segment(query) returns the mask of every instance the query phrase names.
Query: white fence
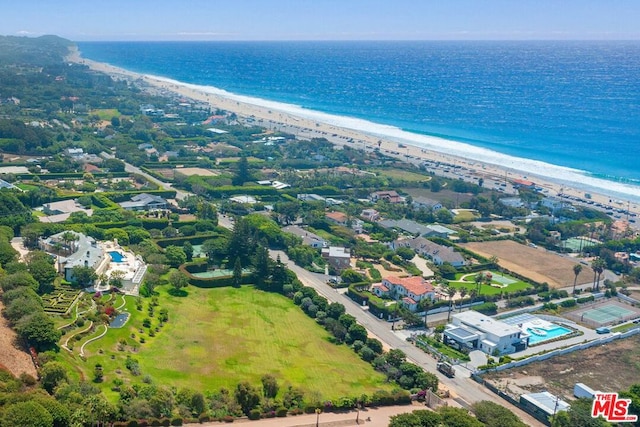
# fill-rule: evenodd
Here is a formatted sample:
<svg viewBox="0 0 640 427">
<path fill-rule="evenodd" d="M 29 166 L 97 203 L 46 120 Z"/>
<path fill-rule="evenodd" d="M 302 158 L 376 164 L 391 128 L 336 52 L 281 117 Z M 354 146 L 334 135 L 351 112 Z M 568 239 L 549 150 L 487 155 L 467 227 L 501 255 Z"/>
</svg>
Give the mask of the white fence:
<svg viewBox="0 0 640 427">
<path fill-rule="evenodd" d="M 473 373 L 479 375 L 488 371 L 501 371 L 512 368 L 519 367 L 535 362 L 546 360 L 552 357 L 567 354 L 575 351 L 584 350 L 594 346 L 605 344 L 614 341 L 614 340 L 627 338 L 636 334 L 640 333 L 640 325 L 623 333 L 614 333 L 608 336 L 604 337 L 588 342 L 561 349 L 554 350 L 547 353 L 535 355 L 525 359 L 511 362 L 485 370 L 480 371 L 476 371 Z"/>
</svg>

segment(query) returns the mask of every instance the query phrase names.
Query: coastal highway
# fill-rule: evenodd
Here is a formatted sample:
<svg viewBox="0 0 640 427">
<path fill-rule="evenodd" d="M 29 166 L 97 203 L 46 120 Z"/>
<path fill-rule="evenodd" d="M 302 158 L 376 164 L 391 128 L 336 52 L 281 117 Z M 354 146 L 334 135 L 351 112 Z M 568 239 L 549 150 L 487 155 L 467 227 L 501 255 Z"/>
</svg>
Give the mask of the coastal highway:
<svg viewBox="0 0 640 427">
<path fill-rule="evenodd" d="M 282 262 L 286 264 L 289 269 L 293 271 L 304 285 L 312 287 L 321 295 L 331 302 L 338 302 L 344 305 L 347 313 L 355 317 L 357 321 L 389 348 L 402 350 L 409 360 L 429 372 L 436 374 L 440 382 L 450 390 L 453 398 L 460 404 L 466 407 L 477 401 L 488 400 L 508 408 L 520 417 L 522 421 L 531 426 L 541 426 L 542 424 L 528 414 L 504 400 L 468 377 L 460 376 L 449 378 L 436 371 L 436 360 L 424 352 L 391 331 L 389 323 L 376 318 L 344 294 L 338 292 L 326 284 L 327 275 L 310 272 L 294 264 L 283 251 L 270 250 L 271 257 L 275 259 L 279 256 Z"/>
</svg>

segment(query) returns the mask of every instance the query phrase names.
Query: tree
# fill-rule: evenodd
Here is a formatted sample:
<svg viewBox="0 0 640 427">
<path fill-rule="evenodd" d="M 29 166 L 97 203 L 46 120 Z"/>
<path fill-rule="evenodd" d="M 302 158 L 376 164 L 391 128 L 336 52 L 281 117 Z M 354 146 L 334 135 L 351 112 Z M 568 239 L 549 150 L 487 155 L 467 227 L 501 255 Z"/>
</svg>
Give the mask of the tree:
<svg viewBox="0 0 640 427">
<path fill-rule="evenodd" d="M 111 271 L 108 282 L 109 286 L 117 288 L 120 288 L 122 285 L 122 280 L 123 282 L 125 276 L 125 272 L 120 270 Z"/>
<path fill-rule="evenodd" d="M 81 288 L 89 286 L 93 284 L 97 278 L 97 275 L 95 271 L 92 267 L 84 266 L 76 266 L 72 268 L 72 280 Z"/>
<path fill-rule="evenodd" d="M 420 309 L 424 310 L 425 314 L 425 320 L 424 322 L 425 328 L 428 332 L 428 321 L 427 323 L 428 317 L 428 312 L 433 303 L 432 299 L 428 297 L 421 300 L 420 299 L 419 305 Z"/>
<path fill-rule="evenodd" d="M 27 270 L 38 283 L 41 291 L 53 283 L 57 274 L 54 264 L 54 259 L 43 251 L 32 251 L 27 258 Z"/>
<path fill-rule="evenodd" d="M 271 399 L 275 398 L 278 392 L 279 388 L 276 378 L 273 375 L 267 374 L 262 376 L 261 381 L 262 382 L 263 394 L 265 398 L 271 398 Z"/>
<path fill-rule="evenodd" d="M 245 415 L 249 415 L 249 412 L 253 409 L 258 406 L 261 400 L 261 397 L 257 390 L 253 387 L 247 382 L 242 382 L 237 385 L 234 395 L 236 402 L 241 406 L 242 411 Z"/>
<path fill-rule="evenodd" d="M 14 324 L 27 315 L 38 312 L 42 312 L 43 308 L 41 300 L 38 297 L 34 298 L 26 296 L 25 297 L 17 298 L 7 304 L 2 314 L 13 324 Z"/>
<path fill-rule="evenodd" d="M 449 297 L 449 309 L 448 313 L 447 322 L 451 321 L 450 320 L 450 316 L 452 311 L 453 305 L 453 297 L 454 297 L 456 293 L 456 289 L 452 287 L 447 287 L 446 292 Z"/>
<path fill-rule="evenodd" d="M 170 245 L 165 250 L 165 255 L 167 259 L 168 264 L 172 267 L 176 268 L 185 263 L 187 259 L 187 256 L 182 248 L 174 245 Z"/>
<path fill-rule="evenodd" d="M 183 250 L 186 256 L 186 260 L 187 262 L 191 262 L 193 258 L 194 251 L 193 246 L 189 241 L 185 241 L 183 245 Z"/>
<path fill-rule="evenodd" d="M 227 254 L 227 249 L 230 243 L 224 238 L 220 237 L 220 238 L 206 240 L 202 245 L 202 250 L 206 255 L 210 262 L 217 257 L 221 257 Z"/>
<path fill-rule="evenodd" d="M 40 374 L 41 378 L 41 383 L 43 387 L 48 393 L 53 394 L 56 388 L 62 383 L 68 381 L 67 373 L 64 367 L 60 363 L 56 362 L 49 362 L 44 365 L 42 369 Z"/>
<path fill-rule="evenodd" d="M 463 287 L 464 288 L 461 288 L 459 292 L 460 294 L 460 299 L 461 297 L 459 304 L 459 312 L 463 311 L 462 310 L 462 300 L 467 294 L 467 289 Z"/>
<path fill-rule="evenodd" d="M 470 412 L 465 409 L 447 406 L 442 406 L 438 408 L 437 413 L 441 416 L 443 425 L 453 427 L 484 427 L 483 423 L 482 423 L 468 413 Z"/>
<path fill-rule="evenodd" d="M 20 402 L 9 405 L 3 410 L 4 414 L 2 418 L 2 425 L 17 427 L 53 427 L 53 417 L 42 405 L 34 401 L 28 401 L 24 402 Z"/>
<path fill-rule="evenodd" d="M 267 248 L 263 245 L 259 245 L 254 256 L 254 260 L 253 264 L 255 269 L 256 285 L 261 288 L 265 288 L 267 283 L 270 281 L 272 262 Z"/>
<path fill-rule="evenodd" d="M 414 258 L 415 254 L 414 250 L 412 248 L 403 246 L 396 249 L 396 254 L 400 256 L 403 260 L 408 261 Z"/>
<path fill-rule="evenodd" d="M 604 271 L 606 267 L 606 263 L 604 259 L 597 257 L 592 263 L 592 268 L 594 271 L 594 291 L 597 292 L 599 291 L 600 280 L 601 276 Z"/>
<path fill-rule="evenodd" d="M 169 278 L 169 282 L 176 291 L 180 291 L 183 288 L 187 287 L 189 284 L 189 278 L 185 274 L 178 270 L 175 270 L 170 273 Z"/>
<path fill-rule="evenodd" d="M 475 403 L 471 406 L 471 410 L 475 414 L 477 419 L 482 422 L 488 427 L 526 427 L 526 424 L 521 421 L 515 414 L 508 409 L 491 401 L 481 401 Z"/>
<path fill-rule="evenodd" d="M 19 320 L 16 326 L 16 330 L 20 336 L 39 351 L 50 349 L 55 347 L 61 336 L 61 332 L 55 328 L 54 322 L 48 315 L 43 312 L 37 312 Z"/>
<path fill-rule="evenodd" d="M 248 161 L 246 156 L 242 155 L 237 163 L 236 173 L 234 175 L 232 179 L 232 184 L 235 186 L 241 186 L 245 183 L 252 180 L 251 173 L 250 175 Z"/>
<path fill-rule="evenodd" d="M 242 279 L 242 265 L 240 259 L 241 258 L 236 258 L 234 265 L 232 279 L 234 288 L 235 287 L 240 287 L 240 286 Z"/>
<path fill-rule="evenodd" d="M 18 256 L 18 252 L 14 249 L 9 241 L 5 241 L 0 239 L 0 266 L 4 266 L 9 263 L 17 260 Z"/>
<path fill-rule="evenodd" d="M 578 263 L 573 266 L 574 277 L 574 281 L 572 294 L 575 295 L 576 293 L 576 288 L 577 280 L 579 275 L 582 270 L 582 265 Z"/>
<path fill-rule="evenodd" d="M 27 272 L 16 272 L 18 273 L 10 274 L 0 277 L 0 286 L 4 292 L 6 292 L 13 289 L 17 289 L 23 287 L 28 287 L 34 290 L 34 291 L 38 291 L 39 285 L 37 281 Z"/>
</svg>

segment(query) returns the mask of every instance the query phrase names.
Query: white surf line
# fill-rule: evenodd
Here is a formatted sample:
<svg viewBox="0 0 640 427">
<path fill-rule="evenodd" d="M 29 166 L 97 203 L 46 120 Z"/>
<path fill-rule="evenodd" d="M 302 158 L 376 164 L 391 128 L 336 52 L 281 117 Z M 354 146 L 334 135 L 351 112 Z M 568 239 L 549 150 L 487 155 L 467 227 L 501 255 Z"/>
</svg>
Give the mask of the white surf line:
<svg viewBox="0 0 640 427">
<path fill-rule="evenodd" d="M 86 341 L 81 347 L 80 350 L 80 356 L 84 356 L 84 349 L 86 345 L 103 337 L 108 331 L 108 327 L 105 325 L 100 325 L 105 327 L 105 330 L 99 335 Z"/>
</svg>

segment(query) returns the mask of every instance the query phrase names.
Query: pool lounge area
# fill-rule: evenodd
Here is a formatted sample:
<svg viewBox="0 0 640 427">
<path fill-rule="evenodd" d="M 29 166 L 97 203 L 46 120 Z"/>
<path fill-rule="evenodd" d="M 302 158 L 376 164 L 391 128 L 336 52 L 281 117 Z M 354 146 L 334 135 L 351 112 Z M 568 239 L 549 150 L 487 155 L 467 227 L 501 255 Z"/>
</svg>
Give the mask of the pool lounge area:
<svg viewBox="0 0 640 427">
<path fill-rule="evenodd" d="M 120 252 L 118 251 L 109 251 L 108 253 L 110 257 L 112 262 L 117 263 L 121 263 L 125 261 L 127 257 Z"/>
<path fill-rule="evenodd" d="M 573 331 L 568 328 L 548 321 L 531 314 L 525 313 L 501 319 L 504 322 L 511 325 L 516 326 L 522 330 L 524 334 L 529 335 L 529 346 L 531 346 L 547 342 L 566 335 L 570 335 Z"/>
</svg>

